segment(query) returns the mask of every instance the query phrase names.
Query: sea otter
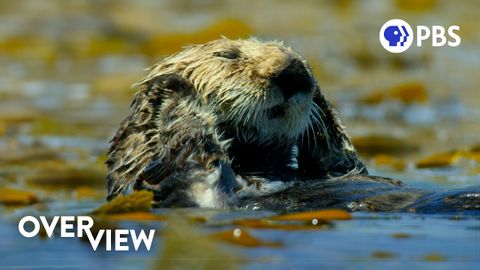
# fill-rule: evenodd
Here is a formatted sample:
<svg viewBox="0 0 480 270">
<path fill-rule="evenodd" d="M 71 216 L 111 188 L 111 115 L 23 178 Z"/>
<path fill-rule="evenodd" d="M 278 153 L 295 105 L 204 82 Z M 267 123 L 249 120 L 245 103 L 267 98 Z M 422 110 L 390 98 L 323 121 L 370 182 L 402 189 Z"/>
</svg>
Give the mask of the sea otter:
<svg viewBox="0 0 480 270">
<path fill-rule="evenodd" d="M 289 209 L 323 207 L 337 207 L 380 210 L 387 210 L 403 208 L 429 192 L 402 187 L 401 181 L 369 176 L 364 163 L 360 160 L 335 111 L 322 92 L 307 62 L 297 53 L 280 42 L 265 42 L 255 39 L 232 40 L 223 38 L 203 44 L 190 46 L 155 65 L 147 76 L 135 86 L 139 88 L 131 105 L 131 113 L 122 123 L 111 143 L 107 164 L 109 171 L 107 178 L 108 200 L 135 190 L 145 189 L 153 191 L 155 205 L 161 207 L 191 207 L 273 209 Z M 383 195 L 393 190 L 394 195 L 381 200 L 372 200 L 377 194 L 365 192 L 368 196 L 353 198 L 354 191 L 346 186 L 341 189 L 328 187 L 333 183 L 335 188 L 349 182 L 367 192 L 372 185 L 385 189 Z"/>
</svg>

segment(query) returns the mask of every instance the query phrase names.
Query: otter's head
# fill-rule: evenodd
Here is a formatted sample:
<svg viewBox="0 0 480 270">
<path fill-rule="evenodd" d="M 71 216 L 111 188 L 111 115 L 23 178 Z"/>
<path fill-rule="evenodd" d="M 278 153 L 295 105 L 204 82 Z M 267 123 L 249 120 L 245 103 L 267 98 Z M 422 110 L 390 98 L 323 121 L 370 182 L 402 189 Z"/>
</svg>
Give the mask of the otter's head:
<svg viewBox="0 0 480 270">
<path fill-rule="evenodd" d="M 189 80 L 202 100 L 214 110 L 220 123 L 227 123 L 240 139 L 262 141 L 274 138 L 290 139 L 294 140 L 304 133 L 320 113 L 312 101 L 313 92 L 316 86 L 316 81 L 309 66 L 302 57 L 291 49 L 278 42 L 262 42 L 255 39 L 241 40 L 232 40 L 224 38 L 203 44 L 187 47 L 182 51 L 165 59 L 154 67 L 152 71 L 141 83 L 145 83 L 162 74 L 175 73 Z"/>
</svg>

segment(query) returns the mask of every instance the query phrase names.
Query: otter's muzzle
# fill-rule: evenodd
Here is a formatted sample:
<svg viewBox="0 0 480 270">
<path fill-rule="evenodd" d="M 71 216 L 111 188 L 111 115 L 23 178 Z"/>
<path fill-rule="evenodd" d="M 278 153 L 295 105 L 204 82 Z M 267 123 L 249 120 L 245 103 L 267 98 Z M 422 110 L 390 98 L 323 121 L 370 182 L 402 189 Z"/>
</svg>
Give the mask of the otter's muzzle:
<svg viewBox="0 0 480 270">
<path fill-rule="evenodd" d="M 287 100 L 293 96 L 299 93 L 310 93 L 313 89 L 313 80 L 310 75 L 302 61 L 298 59 L 292 59 L 288 65 L 274 77 L 272 81 L 281 91 L 283 95 L 285 100 Z"/>
</svg>

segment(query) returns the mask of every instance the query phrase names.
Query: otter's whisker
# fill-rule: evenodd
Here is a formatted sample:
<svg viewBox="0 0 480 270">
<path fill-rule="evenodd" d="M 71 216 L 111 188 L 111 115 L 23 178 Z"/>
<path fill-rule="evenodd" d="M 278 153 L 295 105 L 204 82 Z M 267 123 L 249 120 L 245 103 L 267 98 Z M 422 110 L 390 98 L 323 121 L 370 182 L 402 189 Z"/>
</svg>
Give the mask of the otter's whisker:
<svg viewBox="0 0 480 270">
<path fill-rule="evenodd" d="M 329 135 L 325 124 L 321 115 L 320 116 L 320 111 L 324 116 L 325 114 L 323 111 L 317 104 L 313 103 L 313 107 L 311 108 L 314 108 L 313 113 L 314 116 L 313 119 L 315 122 L 315 124 L 321 128 L 325 139 L 326 146 L 330 149 L 331 147 Z"/>
</svg>

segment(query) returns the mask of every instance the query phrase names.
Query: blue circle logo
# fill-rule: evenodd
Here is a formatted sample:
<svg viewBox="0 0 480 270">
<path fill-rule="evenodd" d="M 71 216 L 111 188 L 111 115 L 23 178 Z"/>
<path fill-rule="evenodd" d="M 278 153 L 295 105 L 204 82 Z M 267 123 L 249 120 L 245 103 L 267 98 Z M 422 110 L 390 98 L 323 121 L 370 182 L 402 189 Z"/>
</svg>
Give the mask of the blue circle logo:
<svg viewBox="0 0 480 270">
<path fill-rule="evenodd" d="M 388 21 L 382 26 L 380 30 L 379 37 L 380 42 L 384 48 L 388 51 L 392 53 L 400 53 L 406 51 L 410 47 L 413 42 L 413 31 L 410 25 L 406 22 L 400 19 L 393 19 Z"/>
</svg>

